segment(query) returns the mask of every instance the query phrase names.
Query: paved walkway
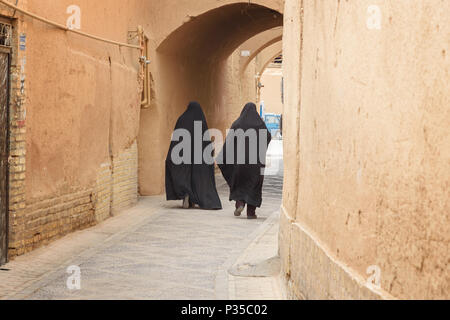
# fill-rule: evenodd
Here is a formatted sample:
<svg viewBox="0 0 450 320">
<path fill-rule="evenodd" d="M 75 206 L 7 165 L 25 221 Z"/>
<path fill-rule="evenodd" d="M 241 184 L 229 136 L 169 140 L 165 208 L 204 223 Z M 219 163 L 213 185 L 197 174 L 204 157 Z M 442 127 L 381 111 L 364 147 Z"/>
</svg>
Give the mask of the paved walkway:
<svg viewBox="0 0 450 320">
<path fill-rule="evenodd" d="M 277 278 L 278 259 L 269 259 L 277 255 L 278 212 L 281 202 L 282 179 L 280 175 L 266 177 L 263 208 L 258 211 L 259 219 L 255 221 L 233 217 L 233 203 L 227 201 L 228 189 L 222 178 L 218 177 L 218 187 L 224 207 L 223 211 L 205 211 L 197 209 L 183 210 L 177 202 L 165 202 L 163 197 L 143 197 L 137 206 L 92 228 L 72 234 L 43 248 L 18 258 L 3 267 L 4 271 L 0 271 L 0 299 L 279 299 L 283 298 Z M 71 265 L 79 266 L 81 271 L 81 290 L 68 290 L 66 283 L 68 278 L 67 269 Z"/>
</svg>

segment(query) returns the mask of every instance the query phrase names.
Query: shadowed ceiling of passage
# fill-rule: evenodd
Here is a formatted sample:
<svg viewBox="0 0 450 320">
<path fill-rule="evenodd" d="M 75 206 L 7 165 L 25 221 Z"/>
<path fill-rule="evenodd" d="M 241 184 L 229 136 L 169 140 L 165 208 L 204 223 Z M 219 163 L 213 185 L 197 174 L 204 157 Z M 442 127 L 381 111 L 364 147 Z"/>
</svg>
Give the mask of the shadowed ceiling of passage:
<svg viewBox="0 0 450 320">
<path fill-rule="evenodd" d="M 276 11 L 266 7 L 258 5 L 245 3 L 238 3 L 217 8 L 199 16 L 194 17 L 167 37 L 159 47 L 158 52 L 162 54 L 181 57 L 194 58 L 205 61 L 218 61 L 226 58 L 243 43 L 257 34 L 272 28 L 283 25 L 283 15 Z"/>
</svg>

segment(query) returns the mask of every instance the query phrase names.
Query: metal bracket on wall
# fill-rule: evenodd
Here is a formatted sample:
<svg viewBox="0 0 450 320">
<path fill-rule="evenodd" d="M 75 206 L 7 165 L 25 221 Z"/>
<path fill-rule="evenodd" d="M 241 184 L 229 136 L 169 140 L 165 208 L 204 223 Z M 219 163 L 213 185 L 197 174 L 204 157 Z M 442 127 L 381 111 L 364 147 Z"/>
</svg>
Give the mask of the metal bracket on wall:
<svg viewBox="0 0 450 320">
<path fill-rule="evenodd" d="M 140 79 L 142 93 L 141 102 L 141 107 L 145 109 L 150 106 L 151 94 L 151 80 L 149 66 L 151 62 L 149 59 L 149 49 L 148 47 L 149 39 L 144 30 L 142 26 L 138 26 L 137 30 L 128 32 L 128 41 L 131 42 L 137 39 L 141 48 L 141 54 L 139 60 L 141 66 Z"/>
</svg>

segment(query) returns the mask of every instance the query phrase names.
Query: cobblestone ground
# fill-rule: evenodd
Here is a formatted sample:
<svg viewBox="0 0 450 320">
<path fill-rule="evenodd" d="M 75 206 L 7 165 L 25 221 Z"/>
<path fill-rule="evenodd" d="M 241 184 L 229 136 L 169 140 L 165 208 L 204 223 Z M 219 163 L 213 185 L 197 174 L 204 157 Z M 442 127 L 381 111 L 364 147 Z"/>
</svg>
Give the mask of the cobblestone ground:
<svg viewBox="0 0 450 320">
<path fill-rule="evenodd" d="M 218 177 L 218 188 L 224 207 L 223 211 L 205 211 L 197 209 L 182 210 L 179 202 L 165 202 L 162 197 L 143 197 L 137 206 L 93 228 L 73 234 L 46 247 L 19 258 L 4 266 L 5 271 L 0 271 L 0 298 L 5 299 L 234 299 L 276 299 L 282 297 L 274 274 L 262 281 L 261 275 L 253 272 L 264 272 L 264 267 L 258 268 L 258 264 L 277 254 L 278 211 L 281 203 L 282 175 L 266 176 L 263 207 L 258 211 L 259 219 L 255 221 L 233 217 L 233 203 L 228 201 L 228 189 L 222 178 Z M 73 265 L 81 268 L 81 290 L 68 290 L 67 285 L 67 268 Z M 231 269 L 237 270 L 233 275 L 229 274 Z"/>
</svg>

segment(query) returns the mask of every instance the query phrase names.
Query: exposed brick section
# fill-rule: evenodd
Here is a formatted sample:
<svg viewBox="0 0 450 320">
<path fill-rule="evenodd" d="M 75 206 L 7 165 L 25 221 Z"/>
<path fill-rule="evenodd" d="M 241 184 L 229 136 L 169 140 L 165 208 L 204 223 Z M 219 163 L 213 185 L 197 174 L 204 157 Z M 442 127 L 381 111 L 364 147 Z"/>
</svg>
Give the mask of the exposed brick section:
<svg viewBox="0 0 450 320">
<path fill-rule="evenodd" d="M 106 163 L 102 165 L 98 176 L 97 183 L 94 194 L 95 218 L 98 223 L 108 218 L 113 214 L 116 214 L 125 209 L 137 203 L 138 186 L 138 157 L 137 144 L 135 141 L 131 147 L 127 149 L 117 157 L 113 158 L 112 163 Z"/>
<path fill-rule="evenodd" d="M 94 210 L 92 202 L 92 192 L 89 190 L 64 195 L 54 198 L 43 198 L 37 199 L 32 203 L 26 205 L 26 209 L 21 206 L 25 206 L 25 202 L 20 203 L 21 209 L 25 209 L 22 218 L 16 229 L 14 241 L 10 241 L 10 255 L 13 256 L 24 254 L 76 230 L 79 230 L 91 226 L 95 223 L 94 214 Z"/>
<path fill-rule="evenodd" d="M 98 223 L 105 220 L 111 216 L 112 187 L 113 183 L 112 174 L 112 167 L 111 163 L 104 163 L 101 167 L 97 180 L 97 184 L 94 197 L 95 209 L 95 218 Z"/>
<path fill-rule="evenodd" d="M 12 168 L 17 168 L 11 175 L 11 180 L 17 188 L 12 189 L 11 200 L 11 212 L 15 212 L 14 225 L 10 238 L 10 257 L 24 254 L 75 231 L 90 227 L 107 219 L 113 214 L 117 214 L 124 209 L 137 203 L 137 146 L 136 141 L 131 147 L 112 160 L 114 164 L 108 163 L 101 165 L 95 187 L 89 189 L 76 191 L 54 197 L 47 197 L 35 199 L 30 203 L 25 203 L 24 191 L 25 167 L 24 160 L 20 157 L 14 158 Z"/>
<path fill-rule="evenodd" d="M 132 146 L 117 157 L 113 159 L 113 173 L 112 177 L 113 181 L 112 196 L 112 214 L 116 214 L 122 210 L 131 206 L 137 203 L 138 185 L 138 157 L 137 144 L 135 141 Z"/>
<path fill-rule="evenodd" d="M 12 20 L 14 30 L 11 56 L 10 83 L 11 90 L 10 95 L 10 150 L 9 201 L 9 257 L 16 256 L 18 252 L 25 253 L 25 235 L 26 231 L 25 218 L 26 210 L 25 197 L 26 159 L 26 104 L 26 51 L 19 51 L 19 45 L 18 41 L 20 33 L 26 29 L 26 23 L 19 20 Z"/>
</svg>

